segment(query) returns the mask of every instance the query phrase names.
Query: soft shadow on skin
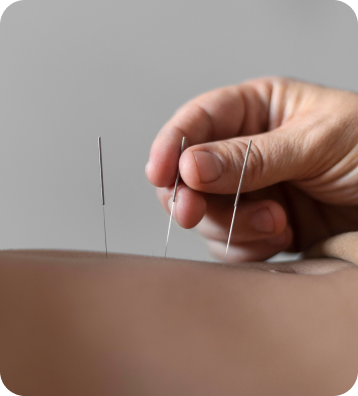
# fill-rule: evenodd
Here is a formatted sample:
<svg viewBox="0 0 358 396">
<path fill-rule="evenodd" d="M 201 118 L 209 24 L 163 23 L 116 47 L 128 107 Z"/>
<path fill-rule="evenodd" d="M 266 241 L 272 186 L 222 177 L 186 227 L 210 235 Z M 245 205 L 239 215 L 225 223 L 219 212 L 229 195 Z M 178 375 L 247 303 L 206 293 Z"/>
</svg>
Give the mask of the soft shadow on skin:
<svg viewBox="0 0 358 396">
<path fill-rule="evenodd" d="M 321 250 L 318 255 L 316 247 L 316 255 L 311 252 L 306 254 L 307 259 L 299 261 L 279 262 L 257 262 L 230 264 L 207 262 L 202 262 L 186 260 L 147 256 L 143 256 L 114 253 L 108 253 L 108 259 L 102 252 L 57 250 L 6 250 L 0 251 L 0 260 L 9 257 L 19 259 L 23 258 L 27 260 L 31 259 L 43 261 L 50 258 L 52 263 L 56 262 L 56 258 L 62 264 L 69 260 L 73 260 L 77 263 L 87 265 L 119 264 L 132 265 L 145 263 L 149 265 L 154 260 L 158 263 L 167 265 L 172 264 L 178 265 L 179 263 L 220 268 L 235 269 L 250 271 L 262 271 L 274 274 L 321 275 L 329 274 L 346 269 L 358 267 L 356 265 L 348 261 L 341 260 L 340 258 L 308 258 L 311 257 L 323 257 Z"/>
</svg>

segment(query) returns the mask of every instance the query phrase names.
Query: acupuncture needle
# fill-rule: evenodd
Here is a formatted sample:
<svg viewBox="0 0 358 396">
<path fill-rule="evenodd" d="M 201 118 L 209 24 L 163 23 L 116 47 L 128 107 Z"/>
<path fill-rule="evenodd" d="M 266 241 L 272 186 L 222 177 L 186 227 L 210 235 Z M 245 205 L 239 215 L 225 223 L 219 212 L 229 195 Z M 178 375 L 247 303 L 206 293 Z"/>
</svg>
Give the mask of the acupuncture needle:
<svg viewBox="0 0 358 396">
<path fill-rule="evenodd" d="M 101 194 L 102 203 L 103 211 L 104 232 L 105 247 L 106 253 L 106 259 L 107 257 L 107 247 L 106 230 L 105 211 L 105 201 L 104 190 L 103 171 L 102 151 L 101 138 L 101 137 L 98 138 L 99 156 L 100 174 Z"/>
<path fill-rule="evenodd" d="M 178 168 L 176 180 L 174 189 L 173 198 L 169 223 L 167 237 L 165 252 L 164 258 L 165 257 L 166 259 L 168 244 L 171 226 L 173 215 L 176 197 L 177 191 L 180 175 L 179 169 L 179 165 L 178 164 Z M 181 150 L 180 156 L 181 156 L 184 150 L 185 145 L 186 137 L 183 137 L 182 141 Z"/>
<path fill-rule="evenodd" d="M 237 207 L 239 200 L 242 185 L 244 177 L 248 159 L 251 147 L 252 141 L 253 140 L 250 140 L 248 146 L 246 153 L 246 154 L 242 171 L 238 189 L 236 197 L 234 206 L 234 210 L 232 220 L 228 239 L 225 256 L 225 262 L 226 264 L 227 255 L 230 244 L 232 233 L 236 215 Z"/>
</svg>

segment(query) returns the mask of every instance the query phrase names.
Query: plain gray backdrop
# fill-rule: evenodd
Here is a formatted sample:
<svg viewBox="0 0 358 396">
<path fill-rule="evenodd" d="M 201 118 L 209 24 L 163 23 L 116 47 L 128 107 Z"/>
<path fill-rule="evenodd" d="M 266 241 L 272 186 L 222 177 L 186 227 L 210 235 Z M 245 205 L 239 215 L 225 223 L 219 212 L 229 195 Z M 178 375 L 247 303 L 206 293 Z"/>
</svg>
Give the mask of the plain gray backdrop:
<svg viewBox="0 0 358 396">
<path fill-rule="evenodd" d="M 151 144 L 160 128 L 180 105 L 202 92 L 254 77 L 269 75 L 283 75 L 346 89 L 358 90 L 358 25 L 356 16 L 348 6 L 334 0 L 217 0 L 143 1 L 124 0 L 24 0 L 10 6 L 3 16 L 0 26 L 0 221 L 0 248 L 49 248 L 103 250 L 104 244 L 98 161 L 97 137 L 102 135 L 108 243 L 109 251 L 163 256 L 169 218 L 157 202 L 154 188 L 146 179 L 144 172 Z M 168 256 L 204 260 L 210 259 L 203 240 L 192 230 L 182 230 L 175 224 L 172 230 Z"/>
</svg>

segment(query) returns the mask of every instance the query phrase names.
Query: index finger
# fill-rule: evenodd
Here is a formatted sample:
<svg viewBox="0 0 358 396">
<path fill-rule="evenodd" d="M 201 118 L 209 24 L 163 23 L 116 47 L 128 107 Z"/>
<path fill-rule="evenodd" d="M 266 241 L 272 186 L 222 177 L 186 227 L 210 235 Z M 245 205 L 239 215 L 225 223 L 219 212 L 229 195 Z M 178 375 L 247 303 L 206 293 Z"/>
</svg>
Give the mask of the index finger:
<svg viewBox="0 0 358 396">
<path fill-rule="evenodd" d="M 182 138 L 186 136 L 189 147 L 195 145 L 218 140 L 229 139 L 239 135 L 253 135 L 265 131 L 268 126 L 272 88 L 273 83 L 272 79 L 260 79 L 250 81 L 240 85 L 217 89 L 204 94 L 190 101 L 180 108 L 161 130 L 152 145 L 149 161 L 146 168 L 147 177 L 152 184 L 158 187 L 167 187 L 174 183 L 178 166 Z"/>
</svg>

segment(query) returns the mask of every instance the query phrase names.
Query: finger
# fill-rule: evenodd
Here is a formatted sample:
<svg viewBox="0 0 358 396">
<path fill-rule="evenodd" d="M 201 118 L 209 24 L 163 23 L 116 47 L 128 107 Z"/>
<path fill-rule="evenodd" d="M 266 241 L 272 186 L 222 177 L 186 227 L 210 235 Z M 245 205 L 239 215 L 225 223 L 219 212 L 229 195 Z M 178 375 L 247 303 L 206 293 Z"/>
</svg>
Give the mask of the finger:
<svg viewBox="0 0 358 396">
<path fill-rule="evenodd" d="M 283 251 L 289 247 L 292 242 L 292 230 L 288 225 L 285 230 L 278 236 L 268 240 L 245 243 L 238 245 L 231 244 L 227 256 L 226 263 L 233 263 L 257 261 L 263 261 Z M 215 241 L 208 241 L 209 249 L 212 255 L 221 261 L 224 261 L 226 250 L 226 243 Z"/>
<path fill-rule="evenodd" d="M 305 173 L 310 161 L 306 160 L 311 156 L 313 149 L 305 149 L 304 135 L 291 131 L 295 128 L 293 122 L 280 129 L 251 137 L 252 142 L 242 186 L 242 192 L 254 191 L 284 181 L 296 179 Z M 194 190 L 216 194 L 234 194 L 237 190 L 242 171 L 249 140 L 247 137 L 196 145 L 185 150 L 180 160 L 180 171 L 183 181 Z"/>
<path fill-rule="evenodd" d="M 254 241 L 263 240 L 277 236 L 285 230 L 287 223 L 287 218 L 284 209 L 276 202 L 267 200 L 252 202 L 242 202 L 238 205 L 231 240 L 233 244 L 237 244 Z M 231 205 L 224 207 L 217 205 L 214 199 L 207 199 L 208 204 L 206 214 L 203 219 L 196 228 L 205 238 L 222 242 L 227 242 L 233 214 L 233 206 Z"/>
<path fill-rule="evenodd" d="M 195 227 L 202 219 L 206 211 L 207 204 L 202 194 L 192 190 L 183 184 L 181 183 L 178 187 L 173 214 L 173 216 L 181 227 L 188 229 Z M 170 214 L 172 205 L 173 187 L 169 188 L 157 188 L 157 197 L 164 209 Z"/>
<path fill-rule="evenodd" d="M 270 101 L 272 89 L 275 79 L 265 79 L 253 80 L 240 85 L 215 90 L 200 96 L 184 105 L 160 131 L 152 146 L 149 161 L 146 167 L 146 173 L 150 182 L 158 187 L 166 187 L 173 184 L 176 176 L 182 138 L 187 137 L 188 144 L 191 146 L 206 142 L 231 138 L 240 135 L 253 135 L 267 130 L 270 116 Z"/>
</svg>

